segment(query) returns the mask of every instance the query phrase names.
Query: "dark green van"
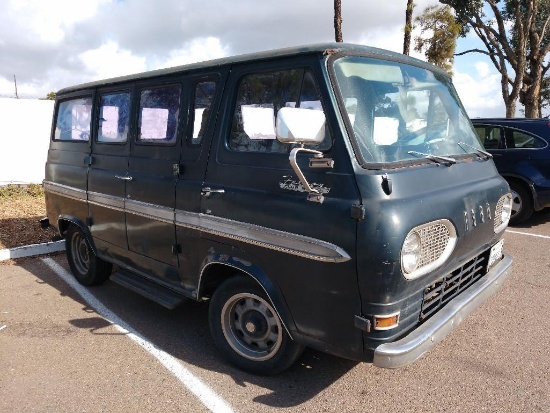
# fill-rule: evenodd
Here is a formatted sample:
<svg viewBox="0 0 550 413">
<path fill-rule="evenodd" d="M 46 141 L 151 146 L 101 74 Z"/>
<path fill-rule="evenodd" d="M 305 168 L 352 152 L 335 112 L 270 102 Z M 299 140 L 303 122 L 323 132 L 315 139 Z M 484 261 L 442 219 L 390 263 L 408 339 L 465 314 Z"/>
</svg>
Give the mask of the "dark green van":
<svg viewBox="0 0 550 413">
<path fill-rule="evenodd" d="M 66 240 L 67 256 L 73 275 L 84 285 L 99 284 L 109 278 L 171 309 L 188 299 L 209 302 L 209 320 L 213 341 L 227 360 L 240 368 L 258 374 L 274 374 L 291 366 L 305 346 L 384 367 L 407 366 L 433 347 L 466 316 L 494 293 L 511 271 L 511 258 L 504 253 L 502 237 L 510 217 L 512 199 L 508 186 L 481 145 L 447 74 L 429 64 L 385 50 L 338 43 L 280 50 L 212 61 L 69 87 L 58 92 L 44 182 L 49 220 Z"/>
</svg>

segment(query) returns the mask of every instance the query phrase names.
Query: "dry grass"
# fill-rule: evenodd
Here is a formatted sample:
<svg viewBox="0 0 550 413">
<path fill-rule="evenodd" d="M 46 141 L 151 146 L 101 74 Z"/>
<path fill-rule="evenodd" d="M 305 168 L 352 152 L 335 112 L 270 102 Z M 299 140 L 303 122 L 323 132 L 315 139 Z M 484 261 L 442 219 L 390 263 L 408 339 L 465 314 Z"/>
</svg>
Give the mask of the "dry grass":
<svg viewBox="0 0 550 413">
<path fill-rule="evenodd" d="M 10 248 L 27 245 L 41 243 L 50 241 L 56 234 L 56 230 L 52 228 L 42 229 L 39 222 L 40 219 L 46 216 L 44 192 L 41 185 L 32 184 L 30 185 L 10 185 L 0 187 L 0 249 Z"/>
</svg>

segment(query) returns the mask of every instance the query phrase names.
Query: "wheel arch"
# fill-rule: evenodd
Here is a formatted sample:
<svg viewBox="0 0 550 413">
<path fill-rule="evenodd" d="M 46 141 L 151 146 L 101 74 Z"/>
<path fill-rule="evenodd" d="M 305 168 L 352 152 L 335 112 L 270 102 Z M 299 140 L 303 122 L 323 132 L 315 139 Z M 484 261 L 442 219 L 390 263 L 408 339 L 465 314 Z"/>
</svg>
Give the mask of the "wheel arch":
<svg viewBox="0 0 550 413">
<path fill-rule="evenodd" d="M 197 300 L 201 300 L 208 299 L 221 284 L 226 280 L 233 277 L 242 276 L 248 277 L 260 286 L 273 306 L 279 317 L 288 335 L 293 339 L 296 335 L 296 326 L 290 311 L 287 306 L 282 293 L 273 283 L 265 273 L 250 263 L 235 257 L 220 256 L 218 259 L 211 259 L 202 267 L 197 288 Z"/>
<path fill-rule="evenodd" d="M 70 225 L 74 225 L 80 228 L 86 237 L 94 253 L 97 254 L 97 250 L 94 243 L 92 235 L 87 225 L 78 218 L 74 216 L 70 215 L 63 214 L 58 217 L 58 225 L 57 227 L 60 235 L 65 238 Z"/>
<path fill-rule="evenodd" d="M 514 182 L 522 186 L 527 189 L 527 190 L 530 195 L 530 199 L 532 202 L 533 208 L 537 211 L 542 209 L 539 204 L 537 194 L 532 181 L 523 176 L 514 174 L 507 174 L 503 176 L 510 185 L 510 182 Z"/>
</svg>

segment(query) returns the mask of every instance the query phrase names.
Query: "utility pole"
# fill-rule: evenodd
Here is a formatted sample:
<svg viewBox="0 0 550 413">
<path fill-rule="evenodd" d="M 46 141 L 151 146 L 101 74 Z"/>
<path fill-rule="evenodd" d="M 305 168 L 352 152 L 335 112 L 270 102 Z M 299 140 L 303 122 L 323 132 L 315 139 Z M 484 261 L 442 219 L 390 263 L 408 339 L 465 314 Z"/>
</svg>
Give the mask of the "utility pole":
<svg viewBox="0 0 550 413">
<path fill-rule="evenodd" d="M 14 79 L 15 89 L 15 93 L 16 99 L 20 98 L 18 96 L 17 85 L 16 76 L 14 73 Z"/>
</svg>

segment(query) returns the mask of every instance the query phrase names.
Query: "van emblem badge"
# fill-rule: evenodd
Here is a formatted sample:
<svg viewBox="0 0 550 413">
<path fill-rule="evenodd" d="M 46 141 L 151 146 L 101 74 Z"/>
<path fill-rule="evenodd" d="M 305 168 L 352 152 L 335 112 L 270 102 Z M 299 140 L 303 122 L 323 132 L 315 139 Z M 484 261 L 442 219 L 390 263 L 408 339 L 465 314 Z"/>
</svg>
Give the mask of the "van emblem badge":
<svg viewBox="0 0 550 413">
<path fill-rule="evenodd" d="M 279 182 L 279 187 L 282 189 L 298 192 L 308 192 L 303 186 L 298 180 L 294 180 L 292 176 L 283 176 L 283 180 Z M 327 188 L 324 184 L 310 183 L 311 188 L 317 190 L 321 194 L 328 194 L 332 188 Z"/>
<path fill-rule="evenodd" d="M 471 227 L 472 228 L 476 228 L 478 224 L 482 224 L 492 219 L 491 209 L 489 203 L 484 206 L 480 205 L 477 209 L 477 214 L 475 208 L 471 208 L 469 212 L 467 211 L 464 212 L 464 219 L 465 231 L 469 231 Z"/>
</svg>

